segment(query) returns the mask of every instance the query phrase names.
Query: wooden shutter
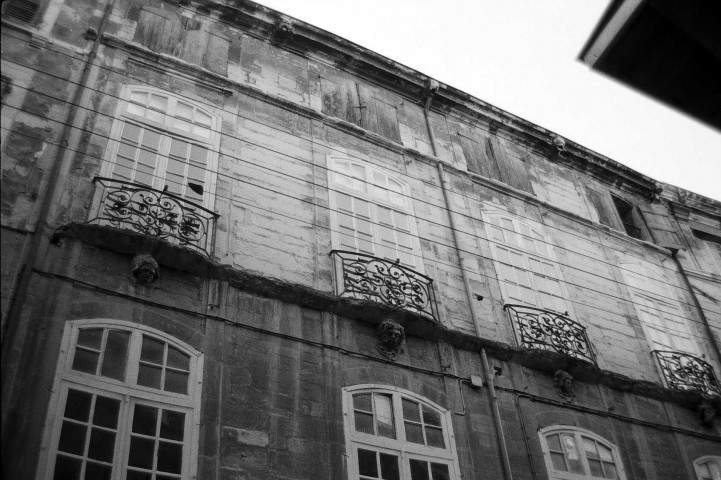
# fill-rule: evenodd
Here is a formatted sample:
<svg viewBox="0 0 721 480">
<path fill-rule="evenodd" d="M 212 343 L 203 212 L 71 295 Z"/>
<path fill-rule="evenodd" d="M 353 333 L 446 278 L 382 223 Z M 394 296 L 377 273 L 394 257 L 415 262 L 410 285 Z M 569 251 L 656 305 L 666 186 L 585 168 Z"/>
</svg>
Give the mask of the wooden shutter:
<svg viewBox="0 0 721 480">
<path fill-rule="evenodd" d="M 665 206 L 658 204 L 651 204 L 639 203 L 637 207 L 641 212 L 654 242 L 660 246 L 676 250 L 686 248 L 679 233 L 680 229 L 677 223 L 673 219 Z"/>
<path fill-rule="evenodd" d="M 501 176 L 494 158 L 489 152 L 489 146 L 487 138 L 483 136 L 479 137 L 482 139 L 480 143 L 474 139 L 459 132 L 459 136 L 463 153 L 466 160 L 468 170 L 486 177 L 501 181 Z"/>
<path fill-rule="evenodd" d="M 397 115 L 397 109 L 393 102 L 391 96 L 382 91 L 374 91 L 366 85 L 358 84 L 359 105 L 363 107 L 360 113 L 362 121 L 361 126 L 388 139 L 401 144 L 399 127 Z"/>
<path fill-rule="evenodd" d="M 2 2 L 2 14 L 7 17 L 26 23 L 31 23 L 34 19 L 39 9 L 39 2 L 26 0 L 9 0 Z"/>
<path fill-rule="evenodd" d="M 208 36 L 207 48 L 203 64 L 203 66 L 211 71 L 225 76 L 227 72 L 228 56 L 230 42 L 227 38 L 211 31 Z"/>
<path fill-rule="evenodd" d="M 144 6 L 141 11 L 134 40 L 146 46 L 152 51 L 171 54 L 177 54 L 180 48 L 180 44 L 184 31 L 182 23 L 179 17 L 174 13 L 166 10 Z"/>
<path fill-rule="evenodd" d="M 321 80 L 322 106 L 322 113 L 345 120 L 359 126 L 361 125 L 361 119 L 359 106 L 359 102 L 356 83 L 349 79 L 331 79 L 324 76 Z"/>
<path fill-rule="evenodd" d="M 509 155 L 496 136 L 491 136 L 489 140 L 490 151 L 498 166 L 501 177 L 501 181 L 520 190 L 533 194 L 533 190 L 530 181 L 526 166 L 524 161 L 515 157 Z"/>
<path fill-rule="evenodd" d="M 616 219 L 615 208 L 611 201 L 610 196 L 605 192 L 599 192 L 587 187 L 586 190 L 589 200 L 597 212 L 600 223 L 607 226 L 618 229 L 621 226 L 617 225 Z"/>
</svg>

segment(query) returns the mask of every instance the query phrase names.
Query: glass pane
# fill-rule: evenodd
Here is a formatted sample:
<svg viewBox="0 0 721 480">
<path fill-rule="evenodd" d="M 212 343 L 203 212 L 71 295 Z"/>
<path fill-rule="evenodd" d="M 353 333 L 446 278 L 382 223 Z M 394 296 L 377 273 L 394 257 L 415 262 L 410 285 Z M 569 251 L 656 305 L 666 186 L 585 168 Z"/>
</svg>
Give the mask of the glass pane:
<svg viewBox="0 0 721 480">
<path fill-rule="evenodd" d="M 141 357 L 142 361 L 154 363 L 159 365 L 163 365 L 164 347 L 165 343 L 144 335 L 142 344 Z"/>
<path fill-rule="evenodd" d="M 593 440 L 586 437 L 582 437 L 583 446 L 586 453 L 587 458 L 591 458 L 595 459 L 599 458 L 596 449 L 596 444 Z"/>
<path fill-rule="evenodd" d="M 385 480 L 399 480 L 400 476 L 399 472 L 398 457 L 393 455 L 380 453 L 381 478 Z"/>
<path fill-rule="evenodd" d="M 551 453 L 551 458 L 554 470 L 559 471 L 568 471 L 565 462 L 563 454 L 557 453 Z"/>
<path fill-rule="evenodd" d="M 374 434 L 373 422 L 373 418 L 372 414 L 367 414 L 356 411 L 355 414 L 355 429 L 360 432 Z"/>
<path fill-rule="evenodd" d="M 100 351 L 102 339 L 103 333 L 103 329 L 80 329 L 77 341 L 77 345 L 81 345 L 87 347 Z"/>
<path fill-rule="evenodd" d="M 58 454 L 56 461 L 53 479 L 56 480 L 74 480 L 79 479 L 81 467 L 81 461 L 76 459 L 69 458 Z"/>
<path fill-rule="evenodd" d="M 618 477 L 615 465 L 610 463 L 603 462 L 603 467 L 605 475 L 605 478 L 612 479 L 617 479 Z M 716 479 L 721 478 L 717 474 Z"/>
<path fill-rule="evenodd" d="M 389 438 L 395 438 L 395 432 L 391 400 L 390 396 L 386 395 L 374 395 L 375 405 L 375 410 L 378 435 Z"/>
<path fill-rule="evenodd" d="M 421 425 L 413 424 L 406 422 L 405 424 L 406 440 L 413 443 L 424 444 L 423 434 Z"/>
<path fill-rule="evenodd" d="M 174 157 L 178 157 L 184 159 L 187 157 L 188 143 L 174 138 L 171 142 L 169 153 L 170 156 Z"/>
<path fill-rule="evenodd" d="M 392 211 L 387 208 L 378 206 L 378 218 L 379 222 L 388 225 L 393 225 Z"/>
<path fill-rule="evenodd" d="M 356 229 L 359 233 L 367 235 L 372 235 L 371 229 L 372 227 L 370 222 L 357 217 L 356 222 Z"/>
<path fill-rule="evenodd" d="M 376 461 L 376 452 L 372 451 L 359 449 L 358 452 L 358 466 L 360 475 L 378 478 L 378 467 Z"/>
<path fill-rule="evenodd" d="M 411 459 L 410 462 L 411 480 L 429 480 L 428 470 L 428 466 L 427 462 L 419 460 Z"/>
<path fill-rule="evenodd" d="M 610 449 L 604 446 L 599 444 L 598 447 L 600 455 L 601 460 L 612 462 L 613 460 L 612 454 Z"/>
<path fill-rule="evenodd" d="M 164 114 L 151 110 L 146 110 L 145 115 L 145 117 L 149 120 L 156 122 L 163 123 L 164 121 Z"/>
<path fill-rule="evenodd" d="M 449 480 L 450 476 L 448 466 L 444 464 L 431 463 L 431 474 L 433 480 Z"/>
<path fill-rule="evenodd" d="M 353 395 L 353 399 L 354 409 L 362 410 L 372 412 L 371 398 L 371 394 L 356 394 L 358 395 Z"/>
<path fill-rule="evenodd" d="M 178 119 L 176 119 L 174 123 L 174 128 L 175 128 L 184 132 L 191 132 L 193 128 L 193 124 L 189 122 L 184 120 Z"/>
<path fill-rule="evenodd" d="M 546 437 L 547 443 L 550 450 L 561 451 L 562 451 L 561 445 L 560 442 L 558 434 L 554 434 Z"/>
<path fill-rule="evenodd" d="M 353 212 L 352 201 L 352 197 L 338 192 L 337 197 L 338 207 L 340 210 L 344 210 L 349 212 Z"/>
<path fill-rule="evenodd" d="M 422 407 L 423 417 L 423 422 L 428 425 L 437 426 L 441 426 L 440 413 L 428 407 L 424 406 Z"/>
<path fill-rule="evenodd" d="M 91 434 L 88 452 L 88 457 L 98 461 L 109 462 L 113 462 L 113 457 L 115 437 L 115 433 L 93 427 Z"/>
<path fill-rule="evenodd" d="M 426 435 L 427 445 L 434 447 L 445 448 L 442 429 L 438 428 L 430 427 L 426 427 Z"/>
<path fill-rule="evenodd" d="M 61 434 L 58 446 L 59 451 L 80 455 L 84 455 L 84 450 L 87 427 L 84 425 L 80 425 L 66 421 L 64 421 L 62 427 Z"/>
<path fill-rule="evenodd" d="M 192 120 L 193 114 L 193 107 L 190 105 L 183 102 L 178 101 L 177 104 L 175 114 L 178 117 L 190 120 Z"/>
<path fill-rule="evenodd" d="M 167 108 L 167 97 L 160 96 L 155 94 L 150 94 L 150 101 L 149 106 L 154 109 L 165 112 Z"/>
<path fill-rule="evenodd" d="M 160 389 L 161 378 L 162 368 L 158 367 L 153 367 L 141 364 L 139 368 L 138 377 L 138 385 L 151 387 L 152 388 Z"/>
<path fill-rule="evenodd" d="M 153 151 L 157 151 L 160 141 L 161 135 L 155 131 L 146 129 L 143 134 L 142 146 L 147 149 Z"/>
<path fill-rule="evenodd" d="M 155 443 L 153 439 L 148 439 L 132 436 L 129 455 L 128 465 L 131 466 L 148 469 L 152 469 Z"/>
<path fill-rule="evenodd" d="M 129 470 L 127 474 L 126 480 L 152 480 L 152 474 L 144 472 L 140 472 L 134 471 Z"/>
<path fill-rule="evenodd" d="M 92 462 L 87 462 L 84 480 L 110 480 L 112 473 L 112 467 L 107 465 L 103 465 Z"/>
<path fill-rule="evenodd" d="M 144 116 L 146 108 L 132 103 L 128 105 L 127 111 L 128 113 L 140 116 Z"/>
<path fill-rule="evenodd" d="M 182 465 L 182 446 L 183 445 L 159 441 L 158 451 L 157 468 L 160 471 L 180 474 Z"/>
<path fill-rule="evenodd" d="M 127 357 L 127 352 L 130 336 L 130 332 L 114 330 L 110 330 L 108 334 L 103 362 L 100 375 L 119 380 L 124 380 Z"/>
<path fill-rule="evenodd" d="M 388 227 L 381 226 L 379 227 L 380 231 L 380 237 L 383 242 L 390 243 L 394 245 L 395 245 L 395 238 L 394 231 L 393 229 Z"/>
<path fill-rule="evenodd" d="M 155 436 L 157 423 L 158 408 L 144 405 L 136 405 L 134 411 L 132 432 L 135 433 L 151 436 Z"/>
<path fill-rule="evenodd" d="M 194 163 L 204 168 L 207 164 L 207 160 L 208 152 L 207 148 L 192 144 L 190 148 L 190 160 Z"/>
<path fill-rule="evenodd" d="M 405 399 L 403 399 L 402 402 L 403 412 L 403 416 L 405 420 L 409 420 L 417 422 L 420 422 L 419 404 L 415 402 Z"/>
<path fill-rule="evenodd" d="M 98 396 L 96 402 L 93 418 L 93 424 L 99 426 L 116 429 L 117 425 L 120 401 L 115 399 Z"/>
<path fill-rule="evenodd" d="M 170 370 L 166 370 L 164 390 L 170 392 L 185 394 L 187 394 L 188 379 L 189 377 L 188 373 L 182 372 L 178 372 Z"/>
<path fill-rule="evenodd" d="M 184 429 L 185 413 L 167 410 L 163 410 L 161 418 L 160 437 L 163 438 L 173 440 L 182 441 L 184 436 Z"/>
<path fill-rule="evenodd" d="M 598 460 L 592 459 L 588 459 L 588 462 L 591 473 L 591 476 L 595 477 L 604 478 L 603 469 L 602 471 L 601 462 Z"/>
<path fill-rule="evenodd" d="M 92 395 L 86 392 L 70 389 L 68 393 L 65 409 L 64 417 L 86 422 L 89 417 Z"/>
<path fill-rule="evenodd" d="M 212 123 L 212 117 L 200 111 L 197 111 L 195 120 L 198 124 L 210 127 Z"/>
<path fill-rule="evenodd" d="M 130 97 L 131 102 L 133 102 L 138 103 L 142 105 L 146 105 L 147 104 L 148 94 L 147 92 L 142 92 L 135 91 L 131 92 Z"/>
</svg>

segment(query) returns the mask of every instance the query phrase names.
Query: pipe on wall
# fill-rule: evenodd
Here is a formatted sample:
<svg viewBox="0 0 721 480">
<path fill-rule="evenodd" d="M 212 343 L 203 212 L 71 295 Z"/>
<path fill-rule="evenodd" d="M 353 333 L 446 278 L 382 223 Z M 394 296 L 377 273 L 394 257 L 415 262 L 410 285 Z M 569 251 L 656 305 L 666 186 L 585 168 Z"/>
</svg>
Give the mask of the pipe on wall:
<svg viewBox="0 0 721 480">
<path fill-rule="evenodd" d="M 503 430 L 500 412 L 498 405 L 498 397 L 496 393 L 494 382 L 494 375 L 491 371 L 485 349 L 483 347 L 480 352 L 485 380 L 488 387 L 488 393 L 491 405 L 491 411 L 497 435 L 497 441 L 501 457 L 501 461 L 504 473 L 504 478 L 507 480 L 513 479 L 505 437 Z"/>
</svg>

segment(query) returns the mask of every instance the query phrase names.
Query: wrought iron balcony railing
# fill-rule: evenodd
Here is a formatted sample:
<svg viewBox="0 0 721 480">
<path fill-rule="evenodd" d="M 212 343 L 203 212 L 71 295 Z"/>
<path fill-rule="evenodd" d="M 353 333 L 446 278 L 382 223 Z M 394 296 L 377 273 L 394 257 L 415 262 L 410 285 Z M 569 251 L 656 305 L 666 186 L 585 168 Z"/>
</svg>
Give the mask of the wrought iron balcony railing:
<svg viewBox="0 0 721 480">
<path fill-rule="evenodd" d="M 508 312 L 519 346 L 526 348 L 554 351 L 589 362 L 595 365 L 597 364 L 595 355 L 592 349 L 584 326 L 566 316 L 541 309 L 522 305 L 508 304 L 503 307 Z"/>
<path fill-rule="evenodd" d="M 365 254 L 350 251 L 334 250 L 330 252 L 334 259 L 339 287 L 339 295 L 341 296 L 373 301 L 413 311 L 432 319 L 438 322 L 436 301 L 431 278 L 404 266 L 400 265 L 399 261 L 393 262 Z"/>
<path fill-rule="evenodd" d="M 97 176 L 95 180 L 99 187 L 96 193 L 94 215 L 87 223 L 103 224 L 131 230 L 146 235 L 157 237 L 178 245 L 185 246 L 198 250 L 210 256 L 213 243 L 213 236 L 217 214 L 199 205 L 172 194 L 145 186 Z"/>
<path fill-rule="evenodd" d="M 721 395 L 721 387 L 716 377 L 712 366 L 703 360 L 693 355 L 676 351 L 666 351 L 654 350 L 652 352 L 656 358 L 667 385 L 669 389 L 676 390 L 687 390 L 696 391 L 708 395 Z"/>
</svg>

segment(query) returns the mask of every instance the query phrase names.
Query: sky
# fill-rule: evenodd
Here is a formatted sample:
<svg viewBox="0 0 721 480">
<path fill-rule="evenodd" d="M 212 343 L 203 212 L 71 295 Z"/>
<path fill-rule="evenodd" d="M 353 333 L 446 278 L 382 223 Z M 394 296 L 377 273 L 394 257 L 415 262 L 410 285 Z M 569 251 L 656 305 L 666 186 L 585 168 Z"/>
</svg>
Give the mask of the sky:
<svg viewBox="0 0 721 480">
<path fill-rule="evenodd" d="M 721 133 L 599 73 L 577 60 L 580 52 L 608 4 L 607 0 L 278 0 L 255 0 L 263 5 L 333 33 L 551 131 L 659 181 L 666 182 L 721 201 Z"/>
</svg>

